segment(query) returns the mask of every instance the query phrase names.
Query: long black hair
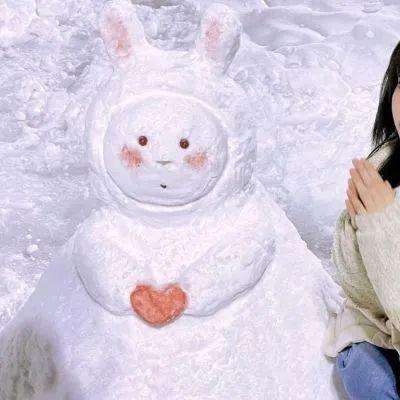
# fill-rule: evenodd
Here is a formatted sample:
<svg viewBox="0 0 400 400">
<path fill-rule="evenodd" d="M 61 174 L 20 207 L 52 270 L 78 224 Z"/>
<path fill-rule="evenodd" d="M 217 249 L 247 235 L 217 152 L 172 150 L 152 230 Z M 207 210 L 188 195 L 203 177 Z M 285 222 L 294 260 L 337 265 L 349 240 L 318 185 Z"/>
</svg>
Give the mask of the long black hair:
<svg viewBox="0 0 400 400">
<path fill-rule="evenodd" d="M 391 153 L 381 165 L 378 170 L 383 180 L 388 180 L 393 188 L 400 185 L 400 138 L 393 119 L 392 108 L 392 96 L 397 86 L 400 85 L 400 41 L 394 49 L 390 58 L 389 64 L 383 78 L 380 90 L 379 103 L 372 131 L 372 145 L 373 149 L 367 158 L 379 150 L 380 147 L 391 140 Z"/>
</svg>

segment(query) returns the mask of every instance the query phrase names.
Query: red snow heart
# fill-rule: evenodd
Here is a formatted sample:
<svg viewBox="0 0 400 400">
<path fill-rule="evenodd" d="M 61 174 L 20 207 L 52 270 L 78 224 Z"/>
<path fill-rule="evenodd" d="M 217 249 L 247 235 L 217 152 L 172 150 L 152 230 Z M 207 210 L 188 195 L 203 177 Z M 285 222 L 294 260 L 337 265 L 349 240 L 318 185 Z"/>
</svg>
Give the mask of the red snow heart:
<svg viewBox="0 0 400 400">
<path fill-rule="evenodd" d="M 140 285 L 136 286 L 130 297 L 132 307 L 136 313 L 152 326 L 159 326 L 171 322 L 183 312 L 187 305 L 187 294 L 180 288 L 178 284 L 171 284 L 163 289 L 158 290 L 149 285 Z"/>
</svg>

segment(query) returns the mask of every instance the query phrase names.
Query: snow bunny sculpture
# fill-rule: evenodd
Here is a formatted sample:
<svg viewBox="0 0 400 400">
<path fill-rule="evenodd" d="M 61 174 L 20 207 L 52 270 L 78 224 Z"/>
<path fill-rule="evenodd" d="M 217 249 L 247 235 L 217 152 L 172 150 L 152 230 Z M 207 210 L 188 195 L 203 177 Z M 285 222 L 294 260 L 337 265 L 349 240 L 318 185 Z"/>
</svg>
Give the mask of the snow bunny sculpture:
<svg viewBox="0 0 400 400">
<path fill-rule="evenodd" d="M 240 45 L 241 26 L 235 14 L 223 4 L 212 4 L 203 16 L 199 36 L 193 51 L 163 51 L 148 45 L 132 4 L 112 2 L 105 7 L 100 22 L 102 36 L 115 68 L 110 80 L 101 88 L 88 113 L 87 131 L 93 189 L 103 204 L 85 220 L 42 277 L 35 291 L 14 319 L 3 332 L 0 341 L 0 400 L 51 400 L 216 399 L 288 399 L 288 386 L 278 381 L 276 363 L 271 364 L 271 341 L 281 335 L 279 320 L 271 323 L 274 311 L 269 309 L 274 294 L 265 270 L 274 262 L 278 238 L 292 245 L 282 247 L 280 258 L 295 265 L 291 252 L 306 252 L 306 248 L 293 227 L 253 174 L 256 147 L 254 134 L 255 116 L 245 91 L 226 73 Z M 313 341 L 305 345 L 308 352 L 318 347 L 318 334 L 314 334 Z M 320 309 L 314 314 L 308 308 L 307 315 L 317 327 Z M 330 399 L 319 384 L 320 398 Z M 314 264 L 309 259 L 300 276 Z M 314 379 L 315 365 L 306 372 Z M 302 392 L 307 397 L 310 393 L 306 387 Z M 300 324 L 294 321 L 301 336 Z"/>
<path fill-rule="evenodd" d="M 89 294 L 103 307 L 118 315 L 130 315 L 134 311 L 152 325 L 164 324 L 182 313 L 197 316 L 210 315 L 253 286 L 261 277 L 273 255 L 273 231 L 263 209 L 268 208 L 268 197 L 252 175 L 255 158 L 254 115 L 245 91 L 227 75 L 226 71 L 239 47 L 242 28 L 234 13 L 222 4 L 214 4 L 203 18 L 200 37 L 193 52 L 170 53 L 153 48 L 147 43 L 141 24 L 133 14 L 130 24 L 125 24 L 121 16 L 133 12 L 112 7 L 105 11 L 102 26 L 104 41 L 117 69 L 90 109 L 88 131 L 93 177 L 92 181 L 105 206 L 89 218 L 77 233 L 74 257 L 78 272 Z"/>
</svg>

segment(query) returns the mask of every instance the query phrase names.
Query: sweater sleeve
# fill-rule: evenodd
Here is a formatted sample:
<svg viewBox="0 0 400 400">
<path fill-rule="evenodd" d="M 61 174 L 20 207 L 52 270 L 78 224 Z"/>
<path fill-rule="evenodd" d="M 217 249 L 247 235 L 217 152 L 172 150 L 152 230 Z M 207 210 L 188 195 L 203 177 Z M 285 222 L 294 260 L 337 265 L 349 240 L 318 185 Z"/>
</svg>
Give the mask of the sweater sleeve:
<svg viewBox="0 0 400 400">
<path fill-rule="evenodd" d="M 384 311 L 377 297 L 368 277 L 367 272 L 360 254 L 355 230 L 352 225 L 350 216 L 345 208 L 340 214 L 336 222 L 333 245 L 331 251 L 331 260 L 336 267 L 336 277 L 346 295 L 359 307 L 368 309 L 379 314 L 384 314 Z"/>
<path fill-rule="evenodd" d="M 400 201 L 398 193 L 396 191 L 396 197 L 393 202 L 385 206 L 384 209 L 378 212 L 363 214 L 357 214 L 355 218 L 358 228 L 356 234 L 362 259 L 366 268 L 369 279 L 389 319 L 399 332 L 400 330 Z"/>
</svg>

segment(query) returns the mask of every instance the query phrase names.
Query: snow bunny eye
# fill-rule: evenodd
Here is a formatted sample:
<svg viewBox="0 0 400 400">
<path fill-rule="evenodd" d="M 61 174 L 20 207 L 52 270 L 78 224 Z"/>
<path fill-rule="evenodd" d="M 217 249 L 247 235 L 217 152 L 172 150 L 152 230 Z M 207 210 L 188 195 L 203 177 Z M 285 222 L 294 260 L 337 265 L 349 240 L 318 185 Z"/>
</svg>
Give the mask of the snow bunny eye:
<svg viewBox="0 0 400 400">
<path fill-rule="evenodd" d="M 146 136 L 142 135 L 138 138 L 138 143 L 142 146 L 146 146 L 148 142 L 148 138 Z"/>
<path fill-rule="evenodd" d="M 189 141 L 187 139 L 183 138 L 179 141 L 181 142 L 179 143 L 181 148 L 185 149 L 189 147 Z"/>
</svg>

